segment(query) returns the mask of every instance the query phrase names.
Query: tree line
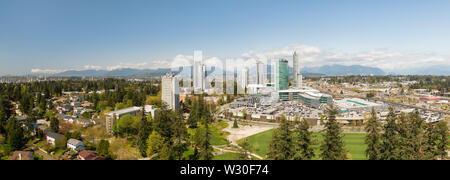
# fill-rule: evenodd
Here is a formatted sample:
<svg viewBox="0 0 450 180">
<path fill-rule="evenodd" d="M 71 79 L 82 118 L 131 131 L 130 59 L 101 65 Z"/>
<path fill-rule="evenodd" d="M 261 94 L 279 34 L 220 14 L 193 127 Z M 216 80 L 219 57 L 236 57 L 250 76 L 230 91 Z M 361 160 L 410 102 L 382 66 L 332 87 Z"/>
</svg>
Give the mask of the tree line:
<svg viewBox="0 0 450 180">
<path fill-rule="evenodd" d="M 449 144 L 448 137 L 448 127 L 446 122 L 442 121 L 435 123 L 426 123 L 420 116 L 418 112 L 397 115 L 391 106 L 384 125 L 382 125 L 373 109 L 365 127 L 367 134 L 365 138 L 365 144 L 367 145 L 366 156 L 369 160 L 427 160 L 448 159 L 447 149 Z M 280 127 L 274 131 L 268 150 L 268 159 L 279 160 L 310 160 L 316 157 L 313 147 L 314 143 L 312 133 L 308 124 L 305 120 L 298 122 L 298 117 L 293 125 L 283 116 L 280 121 Z M 324 160 L 342 160 L 349 159 L 348 154 L 345 148 L 341 126 L 336 119 L 338 112 L 333 106 L 327 111 L 327 120 L 325 123 L 325 128 L 322 132 L 324 138 L 320 145 L 320 151 L 318 158 Z"/>
<path fill-rule="evenodd" d="M 189 120 L 186 121 L 183 115 L 184 109 L 175 110 L 168 109 L 167 105 L 163 103 L 152 119 L 151 115 L 145 116 L 143 112 L 138 116 L 126 115 L 122 116 L 115 124 L 114 135 L 124 137 L 135 144 L 139 151 L 141 156 L 155 160 L 180 160 L 184 159 L 197 160 L 211 160 L 213 157 L 213 149 L 210 143 L 212 137 L 210 128 L 211 124 L 214 120 L 212 115 L 211 106 L 205 105 L 204 100 L 202 95 L 191 100 L 196 107 L 191 109 Z M 193 153 L 188 158 L 184 155 L 188 148 L 192 149 Z M 187 129 L 192 129 L 195 133 L 191 136 Z"/>
</svg>

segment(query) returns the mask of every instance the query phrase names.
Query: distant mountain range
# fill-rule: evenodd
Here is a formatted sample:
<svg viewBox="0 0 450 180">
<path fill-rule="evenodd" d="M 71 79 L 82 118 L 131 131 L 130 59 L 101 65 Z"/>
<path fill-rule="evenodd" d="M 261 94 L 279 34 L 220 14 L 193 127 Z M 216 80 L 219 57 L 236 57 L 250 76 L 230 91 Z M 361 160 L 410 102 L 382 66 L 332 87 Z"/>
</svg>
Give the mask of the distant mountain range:
<svg viewBox="0 0 450 180">
<path fill-rule="evenodd" d="M 400 74 L 401 75 L 405 75 L 403 74 L 410 75 L 425 75 L 444 76 L 450 76 L 450 65 L 435 65 L 433 66 L 417 68 L 406 70 L 401 71 L 397 72 L 389 72 L 389 74 L 396 75 Z"/>
<path fill-rule="evenodd" d="M 444 66 L 435 66 L 413 69 L 407 71 L 391 72 L 387 73 L 379 68 L 366 66 L 356 65 L 348 66 L 335 64 L 333 65 L 326 65 L 318 67 L 304 67 L 301 71 L 304 76 L 320 76 L 324 75 L 329 76 L 337 76 L 360 75 L 386 75 L 388 74 L 395 75 L 450 75 L 450 65 Z M 161 69 L 137 69 L 126 68 L 122 69 L 118 69 L 109 71 L 107 70 L 71 70 L 55 74 L 51 74 L 50 76 L 60 76 L 67 77 L 71 76 L 78 77 L 88 77 L 92 76 L 97 77 L 101 76 L 110 77 L 116 77 L 137 76 L 141 77 L 146 76 L 160 76 L 166 73 L 172 72 L 171 69 L 159 68 Z M 257 72 L 253 68 L 248 72 L 252 73 Z M 289 72 L 292 73 L 293 72 L 292 67 L 289 67 Z M 41 74 L 32 74 L 35 75 L 43 75 Z"/>
<path fill-rule="evenodd" d="M 318 67 L 306 67 L 302 69 L 302 72 L 313 73 L 317 73 L 324 74 L 330 76 L 337 76 L 358 75 L 386 75 L 386 73 L 382 70 L 380 68 L 364 66 L 357 65 L 347 66 L 335 64 L 333 65 L 326 65 Z"/>
<path fill-rule="evenodd" d="M 149 69 L 139 69 L 126 68 L 122 69 L 118 69 L 109 71 L 107 70 L 71 70 L 51 75 L 54 76 L 61 76 L 65 77 L 70 76 L 88 76 L 86 77 L 93 76 L 95 77 L 102 76 L 110 77 L 115 76 L 121 76 L 119 77 L 126 76 L 133 76 L 142 74 L 149 75 L 162 75 L 172 71 L 169 69 L 157 69 L 153 70 Z"/>
</svg>

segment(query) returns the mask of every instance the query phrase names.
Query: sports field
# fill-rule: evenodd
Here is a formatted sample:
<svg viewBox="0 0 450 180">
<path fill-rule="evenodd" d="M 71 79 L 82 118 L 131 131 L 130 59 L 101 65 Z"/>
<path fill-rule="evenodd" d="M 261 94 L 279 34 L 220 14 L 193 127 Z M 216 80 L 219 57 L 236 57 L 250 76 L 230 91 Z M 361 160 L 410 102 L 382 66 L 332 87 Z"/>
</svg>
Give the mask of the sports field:
<svg viewBox="0 0 450 180">
<path fill-rule="evenodd" d="M 366 159 L 365 154 L 365 150 L 367 146 L 366 146 L 364 142 L 365 134 L 363 133 L 344 133 L 344 137 L 343 137 L 345 145 L 346 150 L 351 154 L 353 160 L 361 160 Z M 251 146 L 252 152 L 261 156 L 264 157 L 266 156 L 268 147 L 272 137 L 273 130 L 270 130 L 248 137 L 248 141 Z M 318 155 L 320 152 L 319 148 L 320 144 L 323 139 L 322 133 L 314 133 L 314 145 L 316 157 L 315 159 L 318 159 Z"/>
</svg>

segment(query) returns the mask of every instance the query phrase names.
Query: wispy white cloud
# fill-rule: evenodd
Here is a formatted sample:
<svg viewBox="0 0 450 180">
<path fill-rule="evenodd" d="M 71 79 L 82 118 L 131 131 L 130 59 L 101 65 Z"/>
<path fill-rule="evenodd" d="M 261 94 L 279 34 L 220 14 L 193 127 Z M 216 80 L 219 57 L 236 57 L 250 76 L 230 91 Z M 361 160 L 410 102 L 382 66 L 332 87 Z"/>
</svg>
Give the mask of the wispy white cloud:
<svg viewBox="0 0 450 180">
<path fill-rule="evenodd" d="M 235 58 L 232 62 L 239 64 L 240 67 L 245 67 L 250 62 L 257 62 L 254 60 L 262 60 L 263 62 L 268 59 L 279 59 L 283 58 L 291 60 L 294 50 L 300 57 L 302 67 L 311 67 L 334 64 L 349 65 L 359 65 L 377 67 L 388 72 L 399 71 L 403 71 L 411 69 L 439 65 L 446 65 L 450 64 L 450 55 L 442 55 L 430 52 L 400 52 L 390 51 L 385 49 L 351 53 L 335 52 L 322 49 L 318 47 L 300 44 L 293 44 L 278 49 L 261 52 L 256 52 L 251 50 L 242 54 L 239 60 L 243 60 L 242 64 L 237 63 Z M 180 54 L 169 60 L 149 60 L 145 62 L 123 62 L 116 65 L 106 66 L 86 65 L 82 68 L 76 70 L 114 70 L 126 68 L 141 69 L 147 69 L 170 68 L 175 69 L 181 66 L 190 66 L 193 61 L 193 54 L 187 55 Z M 32 69 L 31 73 L 44 73 L 53 74 L 75 69 Z M 204 57 L 204 62 L 208 65 L 214 65 L 220 67 L 223 59 L 217 57 L 212 56 L 208 57 Z"/>
<path fill-rule="evenodd" d="M 110 66 L 105 67 L 104 69 L 109 71 L 114 70 L 127 68 L 136 69 L 151 69 L 166 68 L 170 68 L 170 61 L 166 60 L 152 60 L 154 61 L 142 62 L 134 62 L 136 63 L 130 62 L 123 62 L 116 65 Z"/>
<path fill-rule="evenodd" d="M 302 66 L 318 66 L 335 64 L 348 65 L 359 65 L 377 67 L 386 71 L 403 70 L 421 67 L 424 67 L 443 64 L 450 64 L 450 56 L 437 54 L 428 52 L 398 52 L 386 50 L 375 50 L 363 52 L 349 53 L 336 52 L 323 50 L 315 46 L 299 45 L 288 45 L 277 50 L 273 50 L 260 53 L 255 53 L 251 51 L 252 53 L 245 53 L 246 57 L 251 54 L 251 57 L 262 59 L 276 59 L 285 58 L 291 61 L 293 52 L 296 51 L 299 55 L 301 60 Z"/>
<path fill-rule="evenodd" d="M 85 65 L 84 68 L 84 70 L 102 70 L 103 68 L 104 67 L 92 65 Z"/>
<path fill-rule="evenodd" d="M 32 73 L 47 74 L 54 74 L 63 72 L 69 70 L 67 69 L 32 69 L 31 71 Z"/>
</svg>

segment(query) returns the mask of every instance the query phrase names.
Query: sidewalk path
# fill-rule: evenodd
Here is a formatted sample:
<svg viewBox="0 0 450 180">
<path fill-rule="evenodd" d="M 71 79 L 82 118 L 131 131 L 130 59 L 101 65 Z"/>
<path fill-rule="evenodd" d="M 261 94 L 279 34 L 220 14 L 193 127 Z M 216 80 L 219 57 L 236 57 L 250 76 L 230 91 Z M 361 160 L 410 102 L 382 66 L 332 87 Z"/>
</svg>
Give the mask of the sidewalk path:
<svg viewBox="0 0 450 180">
<path fill-rule="evenodd" d="M 219 146 L 213 146 L 213 148 L 219 150 L 219 152 L 216 152 L 215 155 L 219 155 L 227 152 L 234 153 L 238 153 L 238 154 L 241 152 L 230 150 L 224 149 Z M 256 154 L 250 152 L 249 151 L 250 155 L 262 160 L 263 158 L 260 156 Z M 240 148 L 242 147 L 237 146 Z"/>
</svg>

